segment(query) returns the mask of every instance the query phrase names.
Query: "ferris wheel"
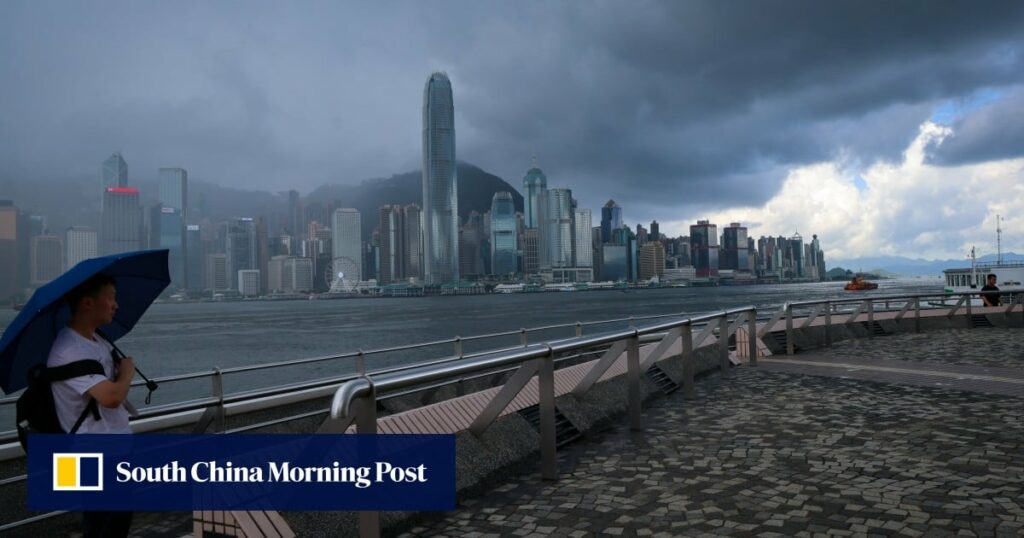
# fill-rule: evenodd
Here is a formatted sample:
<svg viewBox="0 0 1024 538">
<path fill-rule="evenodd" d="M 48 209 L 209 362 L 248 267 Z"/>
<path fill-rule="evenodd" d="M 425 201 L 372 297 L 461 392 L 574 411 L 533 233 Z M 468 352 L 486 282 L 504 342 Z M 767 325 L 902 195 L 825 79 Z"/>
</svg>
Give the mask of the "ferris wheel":
<svg viewBox="0 0 1024 538">
<path fill-rule="evenodd" d="M 359 267 L 356 261 L 346 257 L 340 257 L 334 259 L 325 272 L 325 277 L 330 288 L 330 293 L 351 293 L 355 291 L 359 283 L 359 281 L 350 275 L 359 275 Z"/>
</svg>

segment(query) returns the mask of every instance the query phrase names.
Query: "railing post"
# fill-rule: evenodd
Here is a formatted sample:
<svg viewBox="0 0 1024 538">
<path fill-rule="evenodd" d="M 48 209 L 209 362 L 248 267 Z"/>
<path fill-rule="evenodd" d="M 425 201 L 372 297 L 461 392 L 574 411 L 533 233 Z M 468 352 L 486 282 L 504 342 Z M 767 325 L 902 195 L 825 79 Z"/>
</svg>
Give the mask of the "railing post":
<svg viewBox="0 0 1024 538">
<path fill-rule="evenodd" d="M 691 322 L 687 321 L 682 327 L 681 336 L 681 341 L 682 351 L 681 356 L 683 363 L 683 390 L 685 399 L 695 399 L 695 368 L 693 350 L 693 334 Z"/>
<path fill-rule="evenodd" d="M 825 346 L 831 346 L 832 343 L 831 324 L 832 305 L 830 301 L 826 301 L 825 306 Z"/>
<path fill-rule="evenodd" d="M 972 295 L 969 291 L 966 296 L 966 303 L 967 325 L 968 328 L 974 328 L 972 306 Z"/>
<path fill-rule="evenodd" d="M 869 299 L 867 301 L 868 327 L 869 333 L 869 337 L 874 337 L 874 301 Z"/>
<path fill-rule="evenodd" d="M 456 357 L 463 357 L 463 348 L 462 341 L 461 337 L 457 335 L 454 339 L 454 353 Z"/>
<path fill-rule="evenodd" d="M 539 404 L 542 465 L 542 480 L 557 480 L 556 451 L 556 416 L 554 378 L 554 354 L 549 347 L 549 352 L 541 361 L 538 374 Z"/>
<path fill-rule="evenodd" d="M 921 321 L 920 298 L 915 296 L 914 301 L 915 314 L 914 321 L 914 326 L 915 332 L 919 333 L 921 330 Z"/>
<path fill-rule="evenodd" d="M 793 355 L 795 351 L 793 323 L 792 306 L 788 303 L 785 304 L 786 328 L 786 338 L 787 342 L 786 347 L 787 347 L 786 351 L 787 355 Z"/>
<path fill-rule="evenodd" d="M 628 338 L 627 343 L 627 375 L 629 406 L 629 421 L 630 429 L 634 431 L 640 431 L 643 429 L 642 412 L 641 377 L 639 358 L 639 339 L 635 330 L 634 335 Z"/>
<path fill-rule="evenodd" d="M 757 367 L 757 354 L 758 350 L 757 343 L 757 326 L 756 309 L 751 309 L 748 313 L 748 327 L 747 331 L 748 335 L 748 349 L 749 359 L 748 364 L 753 367 Z"/>
<path fill-rule="evenodd" d="M 575 325 L 575 336 L 578 337 L 582 336 L 583 331 L 581 322 L 577 321 Z"/>
<path fill-rule="evenodd" d="M 718 344 L 720 369 L 723 377 L 728 376 L 730 364 L 729 357 L 729 350 L 728 346 L 729 342 L 729 325 L 727 315 L 723 313 L 719 320 L 719 339 Z"/>
<path fill-rule="evenodd" d="M 528 340 L 527 331 L 525 328 L 521 328 L 520 331 L 520 342 L 523 347 L 526 347 L 528 344 Z"/>
<path fill-rule="evenodd" d="M 356 432 L 360 434 L 377 434 L 376 397 L 376 392 L 371 382 L 371 388 L 368 395 L 353 400 L 353 408 L 355 415 Z M 359 534 L 361 538 L 379 538 L 381 529 L 380 524 L 380 513 L 375 511 L 360 511 L 359 516 Z"/>
</svg>

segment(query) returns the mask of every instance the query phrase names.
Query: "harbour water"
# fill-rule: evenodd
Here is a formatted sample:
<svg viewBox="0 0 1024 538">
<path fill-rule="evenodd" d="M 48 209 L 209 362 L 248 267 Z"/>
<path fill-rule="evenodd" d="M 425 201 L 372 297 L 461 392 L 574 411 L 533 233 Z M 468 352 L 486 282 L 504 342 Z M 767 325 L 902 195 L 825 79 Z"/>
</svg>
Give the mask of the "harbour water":
<svg viewBox="0 0 1024 538">
<path fill-rule="evenodd" d="M 700 288 L 676 288 L 446 297 L 154 304 L 132 332 L 118 344 L 151 377 L 247 365 L 380 348 L 540 326 L 673 313 L 699 313 L 749 304 L 764 308 L 791 301 L 851 296 L 842 290 L 843 282 Z M 229 392 L 354 372 L 354 359 L 339 360 L 225 376 L 225 391 Z M 371 370 L 418 360 L 452 355 L 452 344 L 432 348 L 368 356 L 367 368 Z M 209 394 L 209 380 L 168 384 L 154 394 L 153 405 Z M 874 294 L 927 293 L 942 291 L 942 282 L 937 279 L 884 280 Z M 466 352 L 503 345 L 515 345 L 518 336 L 464 345 Z M 529 335 L 531 342 L 573 336 L 571 327 Z M 5 327 L 17 313 L 12 310 L 1 310 L 0 325 Z M 585 328 L 587 333 L 624 327 L 620 324 Z"/>
</svg>

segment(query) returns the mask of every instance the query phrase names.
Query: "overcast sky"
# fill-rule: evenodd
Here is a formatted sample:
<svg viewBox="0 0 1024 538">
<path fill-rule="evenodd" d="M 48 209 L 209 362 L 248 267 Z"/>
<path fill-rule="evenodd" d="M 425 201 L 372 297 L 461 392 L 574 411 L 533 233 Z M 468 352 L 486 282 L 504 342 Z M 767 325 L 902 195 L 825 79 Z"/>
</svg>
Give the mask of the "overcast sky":
<svg viewBox="0 0 1024 538">
<path fill-rule="evenodd" d="M 447 71 L 454 86 L 458 157 L 505 178 L 517 188 L 535 153 L 552 186 L 570 187 L 583 206 L 597 209 L 610 197 L 622 204 L 627 222 L 659 220 L 665 233 L 683 233 L 694 218 L 739 219 L 755 234 L 817 233 L 835 257 L 893 254 L 959 258 L 970 244 L 994 250 L 996 213 L 1006 216 L 1004 244 L 1024 251 L 1024 2 L 691 2 L 225 2 L 50 2 L 0 1 L 0 179 L 98 177 L 101 161 L 115 149 L 124 152 L 132 178 L 154 178 L 159 166 L 183 166 L 192 178 L 252 189 L 310 191 L 320 184 L 353 182 L 420 168 L 422 85 L 433 70 Z"/>
</svg>

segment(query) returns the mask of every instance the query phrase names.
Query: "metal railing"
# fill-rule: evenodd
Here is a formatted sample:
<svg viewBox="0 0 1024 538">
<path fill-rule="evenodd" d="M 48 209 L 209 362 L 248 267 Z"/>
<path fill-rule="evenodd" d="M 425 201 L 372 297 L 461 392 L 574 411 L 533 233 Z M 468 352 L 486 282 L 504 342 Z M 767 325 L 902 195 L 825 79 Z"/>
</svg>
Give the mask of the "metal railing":
<svg viewBox="0 0 1024 538">
<path fill-rule="evenodd" d="M 359 433 L 376 432 L 378 400 L 494 374 L 511 374 L 497 394 L 472 423 L 469 431 L 480 436 L 533 377 L 538 377 L 540 392 L 542 475 L 545 479 L 555 479 L 554 389 L 553 378 L 556 364 L 588 354 L 600 355 L 571 394 L 582 398 L 622 353 L 626 352 L 629 427 L 642 430 L 641 402 L 641 375 L 681 340 L 684 398 L 695 397 L 693 352 L 716 333 L 718 360 L 723 375 L 728 372 L 730 338 L 742 330 L 748 348 L 736 351 L 746 356 L 751 366 L 757 366 L 757 341 L 784 319 L 788 355 L 794 353 L 795 331 L 808 328 L 819 317 L 825 317 L 825 345 L 830 344 L 834 317 L 840 317 L 845 326 L 865 316 L 870 326 L 875 312 L 897 311 L 897 323 L 913 310 L 914 330 L 921 330 L 922 310 L 947 309 L 946 318 L 951 318 L 963 309 L 969 317 L 972 313 L 971 298 L 980 292 L 855 297 L 786 303 L 769 312 L 749 306 L 694 316 L 667 314 L 561 324 L 318 357 L 231 368 L 157 378 L 158 383 L 211 378 L 211 396 L 143 409 L 133 423 L 133 430 L 141 432 L 191 425 L 193 432 L 237 433 L 327 414 L 318 433 L 345 432 L 353 423 Z M 223 375 L 346 358 L 356 359 L 357 373 L 231 394 L 223 392 Z M 227 431 L 223 426 L 227 416 L 334 396 L 330 408 L 304 412 Z M 364 358 L 375 354 L 424 348 L 452 344 L 454 354 L 433 360 L 367 372 Z M 519 335 L 519 345 L 465 354 L 462 343 Z M 530 344 L 529 333 L 572 328 L 571 337 Z M 14 432 L 1 433 L 0 455 L 17 456 L 21 452 Z M 629 328 L 584 336 L 583 328 L 628 322 Z M 0 532 L 60 514 L 53 512 L 0 526 Z M 1006 315 L 1024 301 L 1024 293 L 1016 292 L 1007 295 Z M 639 346 L 642 340 L 657 344 L 641 364 Z M 363 514 L 367 530 L 380 529 L 378 516 Z M 25 481 L 25 475 L 0 479 L 0 487 Z M 640 327 L 638 321 L 667 320 Z M 14 403 L 15 397 L 0 399 L 0 404 Z M 937 303 L 957 299 L 951 307 Z"/>
</svg>

